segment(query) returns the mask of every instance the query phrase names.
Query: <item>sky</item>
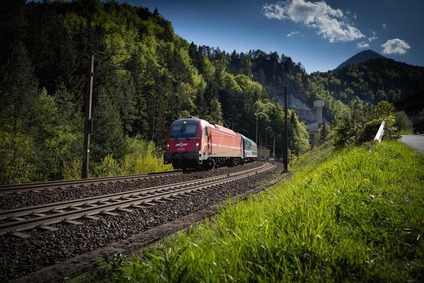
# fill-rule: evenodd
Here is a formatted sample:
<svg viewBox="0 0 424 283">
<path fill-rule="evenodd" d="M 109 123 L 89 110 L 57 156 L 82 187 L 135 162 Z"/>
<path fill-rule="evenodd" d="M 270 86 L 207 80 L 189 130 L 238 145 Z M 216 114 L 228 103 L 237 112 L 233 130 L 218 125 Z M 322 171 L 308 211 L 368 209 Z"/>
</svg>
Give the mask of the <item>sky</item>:
<svg viewBox="0 0 424 283">
<path fill-rule="evenodd" d="M 321 1 L 297 0 L 276 1 L 268 0 L 119 0 L 131 5 L 147 7 L 152 11 L 156 8 L 168 20 L 172 23 L 175 33 L 189 42 L 198 45 L 208 45 L 230 53 L 234 51 L 247 53 L 251 50 L 261 50 L 267 53 L 274 52 L 291 57 L 294 62 L 302 64 L 307 73 L 332 70 L 358 52 L 370 49 L 388 58 L 413 65 L 424 66 L 424 0 L 325 0 Z"/>
</svg>

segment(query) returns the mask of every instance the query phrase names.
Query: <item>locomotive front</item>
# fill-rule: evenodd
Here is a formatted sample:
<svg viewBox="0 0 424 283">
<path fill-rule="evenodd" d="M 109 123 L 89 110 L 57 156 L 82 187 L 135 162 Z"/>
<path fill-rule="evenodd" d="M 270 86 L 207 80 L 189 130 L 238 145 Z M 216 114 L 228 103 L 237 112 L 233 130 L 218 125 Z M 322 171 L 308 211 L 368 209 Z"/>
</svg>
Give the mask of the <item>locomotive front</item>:
<svg viewBox="0 0 424 283">
<path fill-rule="evenodd" d="M 198 168 L 202 163 L 202 155 L 201 151 L 203 142 L 202 141 L 204 130 L 204 126 L 201 119 L 193 118 L 186 118 L 174 121 L 171 125 L 168 131 L 166 141 L 166 150 L 164 154 L 164 163 L 173 165 L 174 169 Z"/>
</svg>

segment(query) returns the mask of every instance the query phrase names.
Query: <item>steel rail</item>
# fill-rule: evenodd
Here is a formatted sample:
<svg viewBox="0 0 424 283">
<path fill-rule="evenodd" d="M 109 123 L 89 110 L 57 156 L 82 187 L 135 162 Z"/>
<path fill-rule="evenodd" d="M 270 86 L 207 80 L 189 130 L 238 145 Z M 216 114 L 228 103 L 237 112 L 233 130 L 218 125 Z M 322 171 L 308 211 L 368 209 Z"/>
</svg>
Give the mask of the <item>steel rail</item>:
<svg viewBox="0 0 424 283">
<path fill-rule="evenodd" d="M 185 194 L 211 187 L 217 186 L 251 176 L 253 171 L 257 174 L 274 169 L 276 165 L 263 164 L 263 166 L 246 171 L 217 176 L 195 181 L 189 181 L 171 185 L 158 186 L 147 189 L 141 189 L 125 192 L 84 199 L 51 204 L 34 207 L 10 210 L 1 213 L 2 220 L 9 219 L 13 221 L 0 224 L 0 235 L 19 232 L 39 227 L 51 230 L 57 229 L 47 226 L 65 221 L 71 222 L 82 217 L 92 217 L 98 214 L 105 213 L 114 214 L 112 211 L 126 210 L 128 208 L 136 208 L 145 205 L 151 205 L 156 202 L 162 202 L 179 196 Z M 25 233 L 19 236 L 26 237 Z M 22 216 L 32 217 L 26 219 Z M 44 213 L 52 213 L 47 215 Z M 63 210 L 68 208 L 68 211 Z M 74 224 L 79 224 L 75 221 Z"/>
<path fill-rule="evenodd" d="M 4 220 L 8 218 L 15 217 L 21 217 L 26 216 L 32 214 L 40 214 L 47 213 L 53 210 L 60 210 L 68 208 L 86 205 L 91 203 L 100 202 L 106 202 L 110 200 L 121 198 L 131 197 L 137 194 L 147 194 L 158 191 L 165 190 L 171 188 L 177 188 L 201 183 L 206 182 L 211 179 L 204 179 L 200 180 L 187 181 L 179 183 L 156 186 L 154 187 L 144 188 L 128 191 L 110 194 L 97 196 L 81 199 L 77 199 L 61 202 L 44 204 L 42 205 L 30 207 L 24 207 L 6 211 L 0 211 L 0 220 Z M 227 175 L 222 175 L 213 177 L 213 179 L 222 179 Z"/>
<path fill-rule="evenodd" d="M 81 179 L 77 180 L 57 181 L 30 183 L 7 185 L 0 185 L 0 195 L 18 192 L 38 191 L 46 189 L 54 189 L 66 187 L 75 187 L 81 185 L 88 185 L 106 183 L 110 183 L 122 181 L 128 181 L 144 179 L 149 178 L 157 178 L 163 176 L 169 176 L 182 174 L 182 171 L 172 171 L 168 172 L 160 172 L 156 173 L 140 174 L 121 176 Z"/>
<path fill-rule="evenodd" d="M 42 214 L 48 212 L 55 209 L 59 210 L 75 206 L 80 206 L 91 202 L 102 201 L 106 201 L 109 199 L 123 197 L 131 197 L 131 195 L 138 193 L 153 191 L 175 187 L 185 186 L 224 178 L 228 176 L 233 176 L 259 170 L 266 165 L 261 165 L 260 167 L 254 168 L 247 170 L 239 172 L 231 173 L 232 174 L 214 176 L 198 180 L 193 180 L 181 182 L 180 183 L 168 184 L 146 188 L 143 188 L 111 194 L 95 196 L 82 199 L 77 199 L 60 202 L 52 203 L 29 207 L 24 207 L 8 210 L 0 211 L 0 221 L 8 218 L 15 217 L 21 217 L 26 215 L 35 214 Z"/>
</svg>

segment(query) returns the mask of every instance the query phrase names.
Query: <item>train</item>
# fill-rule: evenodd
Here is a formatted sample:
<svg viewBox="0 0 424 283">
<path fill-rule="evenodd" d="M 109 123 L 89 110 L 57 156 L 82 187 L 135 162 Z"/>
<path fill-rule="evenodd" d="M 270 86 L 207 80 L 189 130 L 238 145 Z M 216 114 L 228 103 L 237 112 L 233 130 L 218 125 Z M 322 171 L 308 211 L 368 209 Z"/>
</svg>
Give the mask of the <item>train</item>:
<svg viewBox="0 0 424 283">
<path fill-rule="evenodd" d="M 210 123 L 206 120 L 195 117 L 189 117 L 176 120 L 170 125 L 166 135 L 166 148 L 164 154 L 164 164 L 172 164 L 173 168 L 187 170 L 187 169 L 208 170 L 218 167 L 225 166 L 230 167 L 256 161 L 258 152 L 256 143 L 245 136 L 232 130 L 219 125 Z"/>
</svg>

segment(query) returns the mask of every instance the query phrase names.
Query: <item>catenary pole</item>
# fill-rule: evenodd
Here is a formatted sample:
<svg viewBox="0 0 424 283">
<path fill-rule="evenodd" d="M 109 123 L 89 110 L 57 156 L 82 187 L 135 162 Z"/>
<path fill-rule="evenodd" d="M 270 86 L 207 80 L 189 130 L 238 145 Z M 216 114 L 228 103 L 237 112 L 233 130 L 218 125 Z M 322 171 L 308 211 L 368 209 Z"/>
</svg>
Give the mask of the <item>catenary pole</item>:
<svg viewBox="0 0 424 283">
<path fill-rule="evenodd" d="M 90 146 L 90 136 L 92 132 L 92 121 L 93 123 L 92 116 L 92 97 L 93 93 L 94 71 L 94 53 L 91 57 L 90 68 L 88 80 L 89 81 L 87 89 L 86 100 L 85 114 L 84 135 L 84 155 L 82 171 L 82 178 L 88 178 L 89 174 L 89 168 Z"/>
<path fill-rule="evenodd" d="M 284 97 L 285 103 L 284 101 L 284 106 L 285 118 L 284 116 L 285 124 L 283 141 L 283 157 L 284 171 L 282 172 L 288 172 L 288 100 L 287 87 L 284 87 L 284 91 L 285 99 Z"/>
<path fill-rule="evenodd" d="M 256 140 L 255 141 L 257 146 L 258 144 L 258 113 L 255 113 L 256 119 Z"/>
</svg>

